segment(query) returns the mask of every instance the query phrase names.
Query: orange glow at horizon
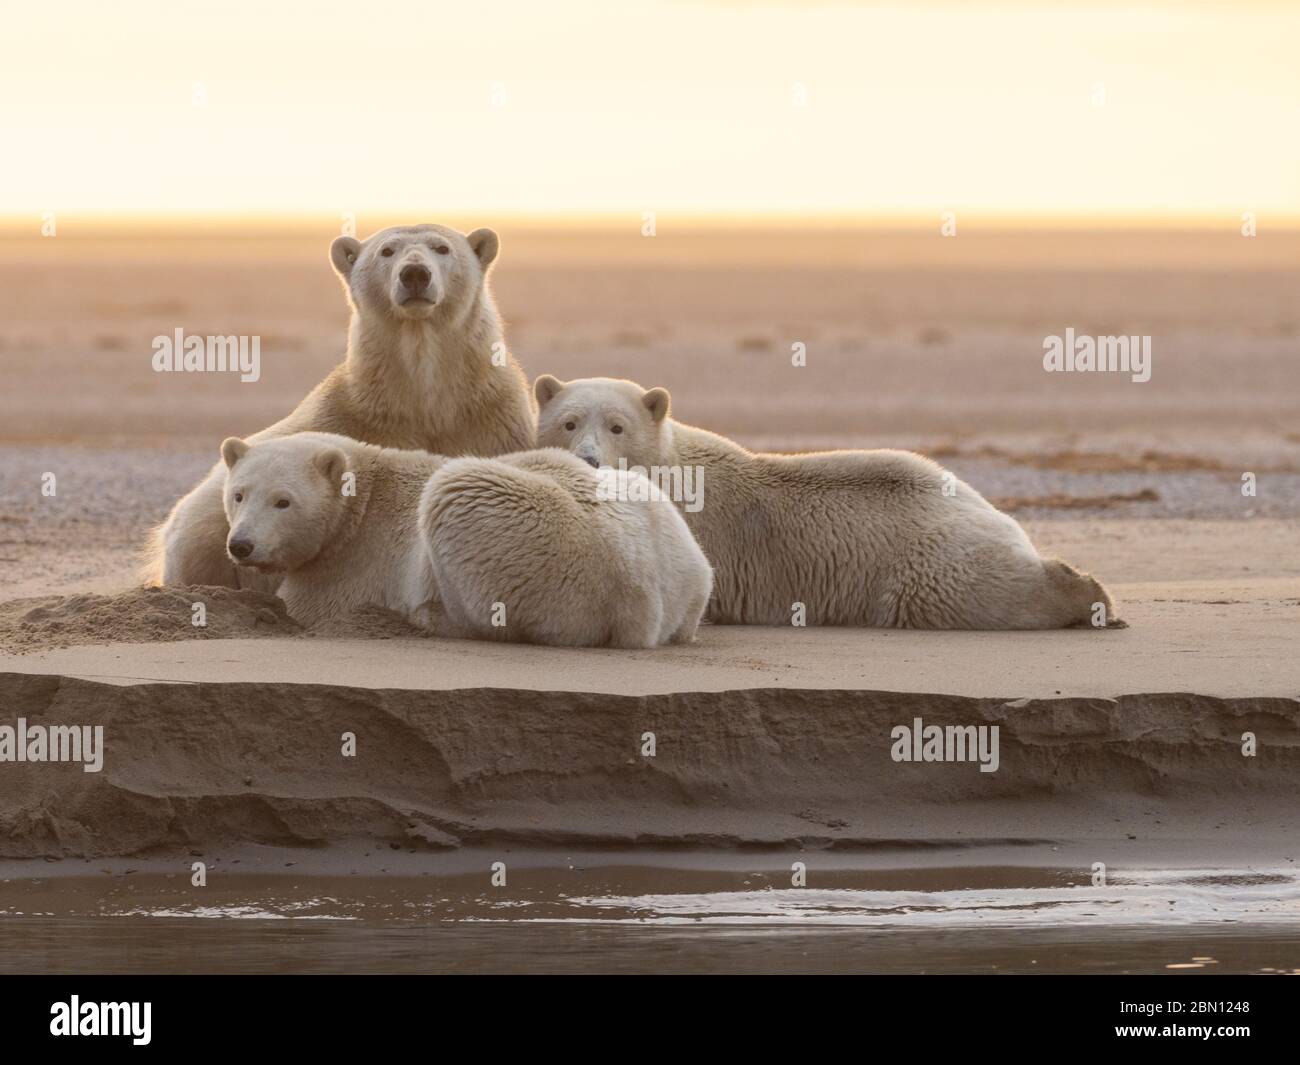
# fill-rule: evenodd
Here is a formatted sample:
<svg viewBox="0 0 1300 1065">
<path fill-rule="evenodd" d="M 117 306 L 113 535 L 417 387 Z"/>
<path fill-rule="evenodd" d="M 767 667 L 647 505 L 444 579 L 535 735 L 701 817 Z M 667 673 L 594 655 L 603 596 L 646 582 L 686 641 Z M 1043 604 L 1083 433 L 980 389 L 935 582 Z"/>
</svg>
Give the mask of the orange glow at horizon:
<svg viewBox="0 0 1300 1065">
<path fill-rule="evenodd" d="M 76 0 L 55 9 L 29 4 L 3 18 L 10 53 L 0 76 L 7 107 L 0 178 L 0 214 L 300 215 L 507 214 L 528 218 L 672 216 L 936 218 L 944 211 L 1002 217 L 1106 217 L 1158 223 L 1162 218 L 1300 217 L 1300 11 L 1259 2 L 1160 4 L 742 3 L 619 2 L 399 4 L 225 2 L 181 6 L 147 0 L 117 7 Z"/>
</svg>

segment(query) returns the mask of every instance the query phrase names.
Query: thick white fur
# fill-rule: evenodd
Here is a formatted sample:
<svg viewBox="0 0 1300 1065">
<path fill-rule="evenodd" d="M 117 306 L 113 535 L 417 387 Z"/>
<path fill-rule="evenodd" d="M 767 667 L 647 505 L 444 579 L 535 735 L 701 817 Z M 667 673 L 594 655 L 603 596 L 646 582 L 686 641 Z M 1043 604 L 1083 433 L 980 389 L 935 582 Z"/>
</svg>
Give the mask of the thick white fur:
<svg viewBox="0 0 1300 1065">
<path fill-rule="evenodd" d="M 428 482 L 420 508 L 420 519 L 447 619 L 471 636 L 563 645 L 639 648 L 691 641 L 711 594 L 711 568 L 676 508 L 641 477 L 605 471 L 603 475 L 567 452 L 551 449 L 494 459 L 461 458 L 448 461 Z M 494 610 L 504 626 L 493 626 Z"/>
<path fill-rule="evenodd" d="M 292 616 L 308 625 L 344 617 L 367 604 L 387 608 L 440 635 L 487 638 L 577 646 L 649 647 L 691 640 L 708 600 L 711 576 L 707 562 L 676 509 L 662 497 L 643 502 L 598 498 L 599 474 L 566 451 L 534 451 L 488 459 L 448 459 L 423 452 L 383 449 L 334 434 L 305 433 L 253 443 L 232 438 L 223 443 L 224 497 L 231 546 L 251 549 L 240 565 L 280 578 L 278 590 Z"/>
<path fill-rule="evenodd" d="M 423 450 L 446 455 L 496 455 L 534 446 L 535 415 L 524 372 L 506 351 L 500 322 L 486 277 L 499 248 L 496 234 L 484 228 L 465 235 L 438 224 L 385 229 L 362 242 L 346 236 L 334 240 L 330 258 L 344 285 L 352 314 L 346 358 L 285 418 L 248 439 L 259 441 L 304 431 L 334 433 L 386 447 Z M 249 579 L 249 571 L 233 567 L 225 551 L 227 525 L 222 506 L 223 467 L 218 465 L 182 500 L 150 539 L 144 577 L 147 583 L 274 587 L 275 578 Z M 427 299 L 413 297 L 400 281 L 403 269 L 416 266 L 428 271 Z"/>
<path fill-rule="evenodd" d="M 946 629 L 1040 629 L 1090 624 L 1102 603 L 1107 623 L 1115 623 L 1113 600 L 1099 582 L 1059 560 L 1041 558 L 1018 522 L 990 505 L 978 492 L 925 457 L 902 451 L 838 451 L 800 455 L 756 454 L 725 438 L 669 418 L 670 396 L 663 388 L 647 390 L 630 381 L 600 378 L 563 382 L 544 374 L 534 385 L 539 404 L 539 444 L 567 448 L 593 464 L 703 468 L 703 507 L 684 516 L 714 569 L 714 594 L 708 617 L 719 623 L 789 625 L 803 603 L 806 624 Z"/>
</svg>

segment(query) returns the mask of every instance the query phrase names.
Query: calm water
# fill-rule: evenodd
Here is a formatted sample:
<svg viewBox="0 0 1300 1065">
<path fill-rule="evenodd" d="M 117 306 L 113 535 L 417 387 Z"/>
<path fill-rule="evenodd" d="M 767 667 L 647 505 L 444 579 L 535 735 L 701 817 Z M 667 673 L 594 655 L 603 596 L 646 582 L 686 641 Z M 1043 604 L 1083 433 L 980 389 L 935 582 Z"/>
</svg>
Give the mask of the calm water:
<svg viewBox="0 0 1300 1065">
<path fill-rule="evenodd" d="M 0 971 L 81 973 L 588 972 L 1179 973 L 1300 971 L 1300 879 L 1293 870 L 1157 870 L 1127 873 L 1098 888 L 1072 871 L 1036 868 L 846 870 L 821 875 L 822 886 L 793 888 L 772 874 L 626 867 L 517 870 L 509 887 L 488 888 L 483 875 L 362 877 L 225 874 L 198 890 L 183 876 L 158 874 L 11 878 L 0 882 Z"/>
<path fill-rule="evenodd" d="M 1140 929 L 956 929 L 941 931 L 885 931 L 855 927 L 657 927 L 614 925 L 455 922 L 398 924 L 346 921 L 30 918 L 0 928 L 0 971 L 82 973 L 520 973 L 853 973 L 1170 973 L 1291 971 L 1300 968 L 1300 934 L 1271 927 L 1210 927 L 1160 931 Z"/>
</svg>

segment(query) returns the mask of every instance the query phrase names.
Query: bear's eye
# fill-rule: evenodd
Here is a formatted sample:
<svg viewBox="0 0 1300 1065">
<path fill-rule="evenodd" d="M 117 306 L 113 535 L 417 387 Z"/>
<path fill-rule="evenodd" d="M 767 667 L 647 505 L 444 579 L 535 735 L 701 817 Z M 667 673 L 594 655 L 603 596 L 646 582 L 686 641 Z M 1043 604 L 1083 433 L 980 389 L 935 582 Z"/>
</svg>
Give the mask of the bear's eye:
<svg viewBox="0 0 1300 1065">
<path fill-rule="evenodd" d="M 381 252 L 382 257 L 391 257 L 393 253 L 393 249 L 390 247 L 384 247 Z"/>
<path fill-rule="evenodd" d="M 572 420 L 565 422 L 564 428 L 568 431 L 574 431 L 576 428 L 576 424 Z"/>
<path fill-rule="evenodd" d="M 611 432 L 615 435 L 620 435 L 623 431 L 623 426 L 615 424 L 611 426 Z"/>
<path fill-rule="evenodd" d="M 435 250 L 438 255 L 445 255 L 449 254 L 450 250 L 449 246 L 444 244 L 436 246 Z"/>
<path fill-rule="evenodd" d="M 233 498 L 236 503 L 242 502 L 243 498 L 242 493 L 236 493 Z"/>
<path fill-rule="evenodd" d="M 287 509 L 290 505 L 290 501 L 287 499 L 279 499 L 275 504 L 276 509 Z"/>
</svg>

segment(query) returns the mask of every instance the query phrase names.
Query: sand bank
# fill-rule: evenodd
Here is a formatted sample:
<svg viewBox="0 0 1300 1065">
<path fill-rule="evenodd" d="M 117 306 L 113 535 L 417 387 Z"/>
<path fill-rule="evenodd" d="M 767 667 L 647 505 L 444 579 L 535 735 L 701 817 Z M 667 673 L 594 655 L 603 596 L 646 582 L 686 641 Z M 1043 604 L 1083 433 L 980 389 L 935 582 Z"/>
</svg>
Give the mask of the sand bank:
<svg viewBox="0 0 1300 1065">
<path fill-rule="evenodd" d="M 353 840 L 429 849 L 506 844 L 527 847 L 730 847 L 787 845 L 841 848 L 1115 837 L 1118 819 L 1129 833 L 1212 836 L 1218 826 L 1292 840 L 1300 765 L 1300 666 L 1248 625 L 1237 635 L 1224 625 L 1213 662 L 1175 625 L 1144 633 L 1141 623 L 1127 630 L 1007 635 L 711 628 L 699 645 L 664 655 L 525 648 L 453 641 L 298 639 L 93 646 L 0 659 L 0 706 L 31 723 L 103 726 L 106 750 L 102 772 L 86 774 L 79 765 L 7 764 L 0 776 L 0 854 L 9 858 L 175 852 L 221 844 L 321 847 Z M 983 773 L 973 761 L 905 763 L 892 759 L 893 730 L 920 717 L 927 724 L 998 728 L 998 770 Z M 1242 736 L 1256 735 L 1258 755 L 1243 758 Z M 356 757 L 341 753 L 348 733 L 356 736 Z"/>
</svg>

